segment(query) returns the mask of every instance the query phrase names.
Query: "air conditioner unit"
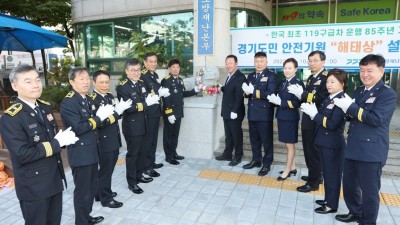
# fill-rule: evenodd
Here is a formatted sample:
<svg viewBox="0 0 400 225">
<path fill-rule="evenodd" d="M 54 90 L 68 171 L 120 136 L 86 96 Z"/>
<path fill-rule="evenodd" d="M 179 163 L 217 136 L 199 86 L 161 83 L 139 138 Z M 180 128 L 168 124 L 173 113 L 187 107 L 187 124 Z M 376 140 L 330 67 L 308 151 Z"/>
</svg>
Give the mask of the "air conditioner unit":
<svg viewBox="0 0 400 225">
<path fill-rule="evenodd" d="M 17 65 L 18 67 L 18 60 L 16 56 L 12 55 L 5 55 L 4 57 L 5 67 L 7 70 L 11 70 L 15 68 Z"/>
</svg>

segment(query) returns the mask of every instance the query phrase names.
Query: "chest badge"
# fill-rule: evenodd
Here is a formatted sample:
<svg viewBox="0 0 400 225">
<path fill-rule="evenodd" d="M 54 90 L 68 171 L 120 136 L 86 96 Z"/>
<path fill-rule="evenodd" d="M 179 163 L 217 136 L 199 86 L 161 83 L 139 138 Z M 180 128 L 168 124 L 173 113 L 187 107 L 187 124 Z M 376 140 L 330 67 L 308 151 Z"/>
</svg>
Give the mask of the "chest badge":
<svg viewBox="0 0 400 225">
<path fill-rule="evenodd" d="M 54 119 L 55 118 L 51 115 L 53 114 L 47 114 L 47 117 L 48 121 L 53 121 Z"/>
<path fill-rule="evenodd" d="M 40 138 L 38 135 L 35 135 L 34 138 L 34 142 L 39 142 Z"/>
</svg>

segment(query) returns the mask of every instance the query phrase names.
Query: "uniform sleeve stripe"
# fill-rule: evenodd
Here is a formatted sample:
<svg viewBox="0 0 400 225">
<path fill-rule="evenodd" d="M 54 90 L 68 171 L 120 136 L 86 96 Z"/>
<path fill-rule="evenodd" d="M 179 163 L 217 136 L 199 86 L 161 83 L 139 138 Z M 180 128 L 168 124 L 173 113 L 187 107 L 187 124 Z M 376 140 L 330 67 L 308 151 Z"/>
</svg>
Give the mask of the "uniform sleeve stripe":
<svg viewBox="0 0 400 225">
<path fill-rule="evenodd" d="M 294 107 L 291 101 L 289 100 L 287 101 L 289 108 L 294 108 Z"/>
<path fill-rule="evenodd" d="M 327 121 L 327 117 L 323 117 L 323 127 L 326 128 L 327 128 L 327 124 L 326 126 Z"/>
<path fill-rule="evenodd" d="M 260 90 L 256 90 L 256 98 L 259 99 L 260 99 Z"/>
<path fill-rule="evenodd" d="M 111 114 L 108 118 L 110 122 L 110 124 L 113 124 L 115 121 L 115 117 L 112 115 Z"/>
<path fill-rule="evenodd" d="M 143 111 L 143 103 L 137 103 L 137 109 L 139 112 Z"/>
<path fill-rule="evenodd" d="M 307 99 L 307 103 L 312 103 L 313 97 L 314 95 L 312 93 L 308 93 Z"/>
<path fill-rule="evenodd" d="M 165 112 L 165 114 L 169 114 L 173 113 L 173 109 L 171 107 L 170 109 L 166 109 Z"/>
<path fill-rule="evenodd" d="M 44 142 L 42 143 L 45 149 L 46 155 L 46 157 L 52 156 L 53 154 L 52 146 L 51 146 L 50 142 Z"/>
<path fill-rule="evenodd" d="M 97 125 L 96 121 L 92 118 L 91 119 L 90 117 L 89 122 L 92 126 L 92 130 L 96 129 Z"/>
<path fill-rule="evenodd" d="M 363 109 L 361 107 L 358 112 L 358 119 L 360 122 L 364 122 L 362 120 Z"/>
</svg>

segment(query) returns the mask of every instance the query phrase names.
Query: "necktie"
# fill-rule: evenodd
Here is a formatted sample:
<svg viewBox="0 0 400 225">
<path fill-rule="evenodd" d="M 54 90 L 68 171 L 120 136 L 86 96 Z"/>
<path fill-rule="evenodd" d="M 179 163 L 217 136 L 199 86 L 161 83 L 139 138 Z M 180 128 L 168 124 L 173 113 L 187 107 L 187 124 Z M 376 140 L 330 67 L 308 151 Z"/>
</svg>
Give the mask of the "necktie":
<svg viewBox="0 0 400 225">
<path fill-rule="evenodd" d="M 369 91 L 370 90 L 364 89 L 363 94 L 362 92 L 362 96 L 365 96 Z"/>
<path fill-rule="evenodd" d="M 35 110 L 41 121 L 44 122 L 43 116 L 41 111 L 39 107 L 37 105 L 34 110 Z"/>
<path fill-rule="evenodd" d="M 286 80 L 283 85 L 283 89 L 282 87 L 283 90 L 288 84 L 288 80 Z"/>
<path fill-rule="evenodd" d="M 231 75 L 228 75 L 225 85 L 227 84 L 231 77 Z"/>
<path fill-rule="evenodd" d="M 257 72 L 256 74 L 256 78 L 257 80 L 260 76 L 260 72 Z"/>
</svg>

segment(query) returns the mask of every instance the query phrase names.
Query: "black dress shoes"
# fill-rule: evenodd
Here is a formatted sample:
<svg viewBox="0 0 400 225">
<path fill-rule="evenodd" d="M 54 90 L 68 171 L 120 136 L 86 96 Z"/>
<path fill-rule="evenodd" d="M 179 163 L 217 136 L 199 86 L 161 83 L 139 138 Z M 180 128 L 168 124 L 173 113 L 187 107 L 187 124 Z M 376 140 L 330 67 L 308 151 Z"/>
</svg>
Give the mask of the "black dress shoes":
<svg viewBox="0 0 400 225">
<path fill-rule="evenodd" d="M 140 194 L 144 192 L 143 191 L 138 185 L 134 185 L 132 186 L 128 186 L 129 190 L 130 190 L 134 193 L 136 194 Z"/>
<path fill-rule="evenodd" d="M 255 167 L 261 167 L 261 163 L 260 161 L 256 161 L 252 160 L 250 163 L 243 165 L 243 169 L 251 169 Z"/>
<path fill-rule="evenodd" d="M 180 164 L 176 159 L 172 158 L 173 159 L 166 159 L 166 163 L 167 162 L 172 165 L 179 165 Z"/>
<path fill-rule="evenodd" d="M 264 165 L 258 173 L 259 176 L 263 176 L 267 175 L 270 170 L 270 167 L 265 166 Z"/>
<path fill-rule="evenodd" d="M 232 156 L 228 157 L 229 156 L 219 155 L 221 156 L 216 156 L 215 159 L 219 161 L 231 161 L 232 160 Z"/>
<path fill-rule="evenodd" d="M 117 200 L 113 200 L 111 201 L 107 204 L 102 205 L 104 204 L 101 205 L 104 207 L 115 208 L 119 208 L 123 206 L 123 203 L 121 202 L 115 201 Z"/>
<path fill-rule="evenodd" d="M 323 206 L 322 206 L 318 208 L 317 207 L 314 211 L 317 213 L 322 214 L 335 213 L 338 211 L 335 209 L 328 209 L 325 205 Z"/>
<path fill-rule="evenodd" d="M 100 216 L 96 217 L 91 217 L 89 221 L 90 224 L 95 224 L 99 223 L 104 220 L 104 217 Z"/>
<path fill-rule="evenodd" d="M 151 169 L 145 170 L 144 173 L 145 174 L 151 177 L 158 177 L 161 175 L 152 168 Z"/>
<path fill-rule="evenodd" d="M 357 222 L 361 219 L 360 217 L 355 215 L 351 213 L 347 213 L 349 214 L 339 214 L 335 216 L 335 219 L 341 222 L 349 223 L 352 222 Z"/>
<path fill-rule="evenodd" d="M 315 187 L 313 187 L 309 185 L 305 184 L 305 185 L 297 187 L 297 191 L 301 192 L 305 192 L 316 191 L 319 189 L 319 186 Z"/>
<path fill-rule="evenodd" d="M 238 165 L 241 161 L 241 159 L 238 159 L 234 158 L 229 164 L 229 166 L 234 166 Z"/>
<path fill-rule="evenodd" d="M 152 169 L 157 169 L 163 167 L 163 164 L 161 163 L 153 163 L 152 167 L 154 168 Z"/>
<path fill-rule="evenodd" d="M 321 206 L 325 206 L 326 204 L 327 203 L 323 200 L 316 200 L 315 203 Z"/>
<path fill-rule="evenodd" d="M 143 175 L 141 176 L 140 177 L 136 179 L 138 183 L 148 183 L 154 180 L 152 179 L 154 178 L 149 177 L 151 178 L 144 177 Z"/>
<path fill-rule="evenodd" d="M 100 200 L 99 196 L 96 195 L 95 197 L 95 201 L 97 202 L 101 201 Z M 117 196 L 117 193 L 116 192 L 112 192 L 112 196 L 113 198 Z"/>
<path fill-rule="evenodd" d="M 182 156 L 181 156 L 177 154 L 173 157 L 177 160 L 182 160 L 186 157 Z"/>
<path fill-rule="evenodd" d="M 297 169 L 293 169 L 295 170 L 291 170 L 289 173 L 291 176 L 293 174 L 295 177 L 297 173 Z M 278 172 L 281 174 L 284 172 L 282 171 Z M 304 176 L 303 175 L 303 177 L 304 177 Z"/>
</svg>

